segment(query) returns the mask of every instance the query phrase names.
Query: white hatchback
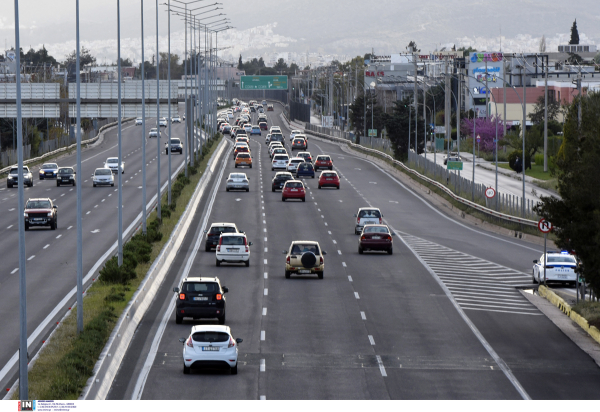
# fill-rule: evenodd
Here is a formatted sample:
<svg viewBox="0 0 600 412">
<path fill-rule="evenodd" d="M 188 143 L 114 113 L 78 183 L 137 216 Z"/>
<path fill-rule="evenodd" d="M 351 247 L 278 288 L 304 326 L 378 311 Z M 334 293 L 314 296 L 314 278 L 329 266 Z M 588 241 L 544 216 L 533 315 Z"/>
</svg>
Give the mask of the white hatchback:
<svg viewBox="0 0 600 412">
<path fill-rule="evenodd" d="M 272 172 L 276 169 L 287 169 L 287 167 L 289 160 L 289 156 L 286 154 L 276 154 L 273 156 L 272 165 Z"/>
<path fill-rule="evenodd" d="M 233 375 L 237 374 L 238 350 L 238 346 L 244 339 L 234 339 L 229 326 L 213 325 L 196 325 L 191 328 L 190 335 L 186 338 L 180 338 L 179 340 L 183 345 L 183 374 L 189 374 L 192 368 L 197 368 L 206 367 L 213 368 L 220 367 L 229 368 Z"/>
<path fill-rule="evenodd" d="M 219 239 L 219 242 L 216 249 L 216 266 L 220 266 L 220 264 L 224 262 L 231 263 L 244 263 L 248 268 L 250 261 L 250 246 L 252 246 L 252 242 L 248 242 L 246 235 L 243 233 L 222 233 Z"/>
<path fill-rule="evenodd" d="M 290 134 L 290 141 L 292 141 L 294 139 L 295 135 L 301 134 L 304 133 L 300 130 L 292 130 Z"/>
<path fill-rule="evenodd" d="M 305 159 L 301 157 L 294 157 L 290 159 L 287 166 L 287 171 L 291 172 L 295 172 L 296 171 L 299 164 L 305 162 Z"/>
</svg>

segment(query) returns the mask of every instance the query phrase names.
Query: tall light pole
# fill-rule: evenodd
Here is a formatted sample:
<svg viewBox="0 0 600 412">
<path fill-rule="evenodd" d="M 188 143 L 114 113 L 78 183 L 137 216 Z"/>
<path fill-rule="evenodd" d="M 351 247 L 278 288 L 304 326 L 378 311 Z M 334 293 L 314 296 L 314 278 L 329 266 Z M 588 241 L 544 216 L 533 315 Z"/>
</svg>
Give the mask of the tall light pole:
<svg viewBox="0 0 600 412">
<path fill-rule="evenodd" d="M 77 277 L 76 281 L 77 289 L 77 332 L 80 333 L 83 331 L 83 289 L 82 281 L 83 277 L 82 258 L 83 249 L 82 244 L 82 191 L 81 184 L 77 184 L 76 190 L 77 192 Z M 81 122 L 80 71 L 80 43 L 79 20 L 79 0 L 76 0 L 76 74 L 77 124 L 77 175 L 82 177 L 81 164 Z"/>
<path fill-rule="evenodd" d="M 118 40 L 117 44 L 118 76 L 118 164 L 119 166 L 117 170 L 118 180 L 118 266 L 123 265 L 123 235 L 122 212 L 123 201 L 122 196 L 122 119 L 121 89 L 122 85 L 121 61 L 120 48 L 120 0 L 117 0 L 117 32 Z"/>
<path fill-rule="evenodd" d="M 141 0 L 141 47 L 142 69 L 142 129 L 141 133 L 142 141 L 142 232 L 145 236 L 147 233 L 147 214 L 146 175 L 146 156 L 145 111 L 145 69 L 144 46 L 144 0 Z"/>
<path fill-rule="evenodd" d="M 171 111 L 171 64 L 170 41 L 170 23 L 171 13 L 170 0 L 168 0 L 167 7 L 168 5 L 168 68 L 167 72 L 168 86 L 168 135 L 167 139 L 168 157 L 168 205 L 171 206 L 172 199 L 171 198 L 171 190 L 172 180 L 171 176 L 172 172 L 171 153 L 171 140 L 172 136 L 171 131 L 172 122 Z"/>
<path fill-rule="evenodd" d="M 159 44 L 159 36 L 158 13 L 158 0 L 156 0 L 156 65 L 157 87 L 157 218 L 162 222 L 161 205 L 161 187 L 160 183 L 161 179 L 160 162 L 160 140 L 161 136 L 160 125 L 160 82 L 159 67 L 160 63 Z"/>
<path fill-rule="evenodd" d="M 17 135 L 17 148 L 19 180 L 18 189 L 18 204 L 17 217 L 19 228 L 19 278 L 20 300 L 20 334 L 19 357 L 19 393 L 21 399 L 28 399 L 28 362 L 26 296 L 26 256 L 24 226 L 23 212 L 24 208 L 23 153 L 22 124 L 21 101 L 20 55 L 19 18 L 18 0 L 14 0 L 14 6 L 16 65 L 18 72 L 16 76 Z"/>
</svg>

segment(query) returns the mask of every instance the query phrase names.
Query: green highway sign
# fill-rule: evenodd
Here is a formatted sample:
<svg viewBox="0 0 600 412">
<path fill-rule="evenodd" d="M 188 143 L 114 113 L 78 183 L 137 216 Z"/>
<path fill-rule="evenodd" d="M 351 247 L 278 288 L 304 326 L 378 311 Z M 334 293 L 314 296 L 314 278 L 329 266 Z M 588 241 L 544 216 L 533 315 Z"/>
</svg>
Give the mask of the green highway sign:
<svg viewBox="0 0 600 412">
<path fill-rule="evenodd" d="M 240 81 L 240 88 L 243 90 L 288 90 L 288 79 L 287 75 L 283 76 L 241 76 Z"/>
<path fill-rule="evenodd" d="M 463 170 L 463 162 L 459 161 L 448 161 L 447 164 L 447 170 Z"/>
<path fill-rule="evenodd" d="M 369 129 L 368 132 L 368 136 L 371 137 L 377 137 L 377 129 Z"/>
</svg>

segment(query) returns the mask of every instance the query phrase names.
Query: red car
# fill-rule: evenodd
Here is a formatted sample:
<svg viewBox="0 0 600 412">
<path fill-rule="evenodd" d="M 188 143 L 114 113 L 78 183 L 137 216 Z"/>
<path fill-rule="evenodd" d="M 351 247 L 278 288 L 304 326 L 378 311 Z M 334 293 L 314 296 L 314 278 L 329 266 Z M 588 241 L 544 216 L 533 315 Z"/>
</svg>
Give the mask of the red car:
<svg viewBox="0 0 600 412">
<path fill-rule="evenodd" d="M 391 231 L 387 225 L 365 225 L 359 239 L 358 250 L 358 254 L 363 254 L 364 250 L 378 250 L 387 251 L 388 254 L 393 254 L 393 242 L 392 237 L 396 235 Z"/>
<path fill-rule="evenodd" d="M 340 179 L 336 171 L 325 171 L 320 173 L 318 184 L 318 188 L 320 189 L 323 187 L 335 187 L 336 189 L 340 189 Z"/>
<path fill-rule="evenodd" d="M 259 122 L 259 126 L 261 130 L 268 130 L 268 126 L 266 122 Z"/>
<path fill-rule="evenodd" d="M 305 203 L 305 188 L 303 182 L 298 180 L 288 180 L 285 184 L 282 190 L 282 201 L 286 201 L 288 199 L 300 199 Z"/>
<path fill-rule="evenodd" d="M 317 170 L 320 168 L 326 168 L 330 170 L 334 169 L 333 168 L 333 163 L 329 155 L 318 155 L 316 159 L 314 165 L 315 170 Z"/>
</svg>

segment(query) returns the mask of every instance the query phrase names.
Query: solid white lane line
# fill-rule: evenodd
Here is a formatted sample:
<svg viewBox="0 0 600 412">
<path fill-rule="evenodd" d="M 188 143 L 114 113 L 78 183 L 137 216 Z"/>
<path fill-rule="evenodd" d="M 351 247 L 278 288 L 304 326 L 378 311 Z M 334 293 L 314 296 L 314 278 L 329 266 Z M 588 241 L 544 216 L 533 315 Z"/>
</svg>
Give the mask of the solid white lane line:
<svg viewBox="0 0 600 412">
<path fill-rule="evenodd" d="M 351 276 L 349 274 L 348 276 L 348 280 L 351 282 L 353 282 L 353 280 Z"/>
<path fill-rule="evenodd" d="M 260 362 L 260 370 L 261 372 L 265 372 L 266 368 L 265 359 L 261 359 Z"/>
<path fill-rule="evenodd" d="M 376 356 L 380 371 L 383 377 L 387 377 L 387 374 L 382 361 L 380 355 L 376 355 Z"/>
<path fill-rule="evenodd" d="M 47 249 L 50 245 L 51 244 L 48 244 L 44 246 L 43 249 Z"/>
<path fill-rule="evenodd" d="M 262 316 L 266 316 L 267 314 L 267 309 L 268 308 L 264 307 L 262 312 Z"/>
<path fill-rule="evenodd" d="M 263 331 L 265 330 L 261 331 L 261 341 L 265 341 L 265 331 Z"/>
<path fill-rule="evenodd" d="M 368 335 L 368 339 L 369 339 L 371 345 L 375 345 L 375 343 L 374 339 L 372 335 Z"/>
<path fill-rule="evenodd" d="M 358 292 L 354 292 L 354 294 L 356 299 L 360 299 Z"/>
<path fill-rule="evenodd" d="M 20 268 L 16 268 L 12 270 L 11 273 L 12 274 L 16 273 L 19 269 Z"/>
<path fill-rule="evenodd" d="M 34 257 L 35 259 L 35 255 L 30 256 L 27 260 L 29 261 L 33 259 Z"/>
<path fill-rule="evenodd" d="M 364 311 L 361 311 L 360 314 L 361 314 L 361 318 L 362 320 L 366 320 L 366 316 Z"/>
</svg>

